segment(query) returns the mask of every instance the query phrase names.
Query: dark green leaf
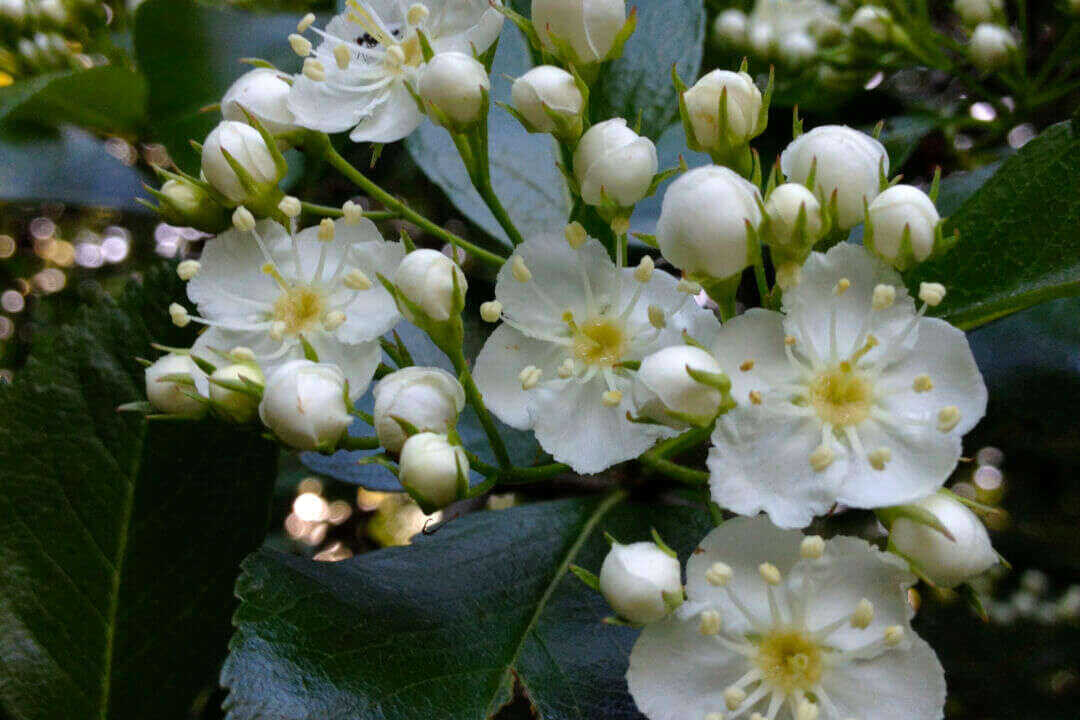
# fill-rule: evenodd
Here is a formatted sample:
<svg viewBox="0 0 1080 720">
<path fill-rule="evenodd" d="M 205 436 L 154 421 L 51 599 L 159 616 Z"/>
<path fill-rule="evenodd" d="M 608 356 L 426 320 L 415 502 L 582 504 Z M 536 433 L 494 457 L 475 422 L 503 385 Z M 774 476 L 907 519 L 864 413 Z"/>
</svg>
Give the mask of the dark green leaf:
<svg viewBox="0 0 1080 720">
<path fill-rule="evenodd" d="M 182 290 L 173 273 L 164 268 L 153 273 L 144 290 L 131 286 L 118 304 L 102 297 L 80 313 L 79 323 L 39 335 L 29 362 L 10 386 L 0 387 L 0 598 L 0 708 L 20 720 L 133 720 L 183 718 L 224 652 L 231 609 L 231 588 L 240 559 L 260 544 L 267 527 L 269 498 L 275 475 L 276 450 L 253 431 L 227 428 L 215 423 L 152 423 L 115 407 L 144 397 L 142 371 L 134 356 L 151 354 L 150 339 L 176 344 L 186 339 L 168 323 L 165 307 Z"/>
<path fill-rule="evenodd" d="M 387 549 L 337 563 L 317 563 L 264 550 L 247 559 L 236 590 L 243 603 L 236 616 L 237 631 L 221 679 L 231 692 L 226 703 L 230 720 L 262 718 L 340 720 L 427 718 L 483 719 L 510 701 L 517 683 L 543 720 L 617 720 L 641 718 L 628 695 L 624 677 L 636 631 L 600 623 L 611 611 L 600 597 L 567 571 L 571 563 L 597 572 L 608 547 L 602 533 L 606 530 L 626 542 L 647 539 L 653 526 L 685 559 L 709 528 L 704 511 L 623 504 L 610 508 L 611 498 L 565 500 L 468 515 L 405 548 Z"/>
<path fill-rule="evenodd" d="M 888 153 L 891 171 L 893 175 L 898 173 L 924 138 L 930 133 L 937 128 L 939 122 L 936 116 L 927 114 L 914 114 L 893 117 L 886 120 L 880 138 Z M 872 128 L 863 128 L 867 132 L 872 132 Z"/>
<path fill-rule="evenodd" d="M 272 15 L 211 8 L 197 4 L 191 0 L 147 0 L 137 8 L 134 32 L 136 59 L 149 84 L 149 113 L 155 138 L 166 145 L 175 162 L 190 172 L 198 172 L 198 159 L 189 145 L 190 138 L 199 141 L 222 119 L 217 111 L 203 112 L 205 107 L 218 103 L 232 81 L 251 68 L 238 62 L 242 57 L 260 57 L 285 70 L 292 70 L 297 62 L 286 41 L 287 34 L 295 31 L 297 17 L 293 15 Z"/>
<path fill-rule="evenodd" d="M 941 259 L 918 266 L 906 279 L 912 288 L 922 281 L 944 282 L 950 292 L 937 313 L 962 328 L 971 328 L 1047 300 L 1080 293 L 1080 169 L 1080 139 L 1073 124 L 1067 121 L 1051 127 L 1003 163 L 1000 168 L 946 223 L 945 234 L 960 230 L 960 241 L 954 249 Z"/>
<path fill-rule="evenodd" d="M 112 133 L 135 133 L 144 122 L 147 108 L 147 92 L 145 80 L 140 74 L 124 67 L 109 65 L 83 70 L 72 70 L 41 75 L 24 82 L 0 90 L 0 121 L 11 117 L 51 126 L 64 122 L 72 123 L 88 129 Z"/>
</svg>

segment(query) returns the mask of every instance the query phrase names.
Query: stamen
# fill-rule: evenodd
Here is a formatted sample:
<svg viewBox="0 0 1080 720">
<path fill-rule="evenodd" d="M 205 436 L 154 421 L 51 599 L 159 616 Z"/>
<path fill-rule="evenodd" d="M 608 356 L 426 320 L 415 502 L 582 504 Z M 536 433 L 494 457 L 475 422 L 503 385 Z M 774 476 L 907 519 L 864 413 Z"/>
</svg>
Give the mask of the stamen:
<svg viewBox="0 0 1080 720">
<path fill-rule="evenodd" d="M 819 709 L 816 704 L 804 699 L 798 704 L 798 708 L 796 714 L 796 720 L 817 720 L 819 715 Z"/>
<path fill-rule="evenodd" d="M 352 58 L 352 55 L 348 47 L 343 44 L 334 47 L 333 52 L 334 59 L 339 69 L 343 70 L 347 69 Z"/>
<path fill-rule="evenodd" d="M 191 321 L 191 317 L 187 309 L 178 303 L 171 303 L 168 309 L 170 317 L 174 325 L 181 328 L 186 327 Z"/>
<path fill-rule="evenodd" d="M 729 710 L 735 710 L 745 701 L 747 696 L 746 692 L 739 688 L 733 686 L 728 688 L 724 692 L 724 700 L 726 705 Z"/>
<path fill-rule="evenodd" d="M 960 421 L 962 416 L 958 406 L 947 406 L 939 411 L 937 419 L 937 426 L 939 431 L 946 433 L 954 429 Z"/>
<path fill-rule="evenodd" d="M 349 18 L 361 26 L 381 44 L 388 47 L 394 45 L 394 41 L 388 32 L 384 29 L 377 16 L 373 16 L 373 14 L 357 0 L 348 0 L 347 5 L 353 12 L 349 12 Z"/>
<path fill-rule="evenodd" d="M 800 554 L 803 559 L 814 560 L 819 559 L 823 556 L 826 545 L 825 540 L 820 536 L 815 535 L 806 537 L 802 541 L 800 547 Z"/>
<path fill-rule="evenodd" d="M 701 615 L 698 629 L 700 634 L 704 636 L 708 636 L 717 635 L 720 631 L 722 622 L 721 617 L 717 611 L 711 610 L 706 610 Z"/>
<path fill-rule="evenodd" d="M 797 343 L 797 339 L 792 335 L 786 335 L 784 341 L 786 346 L 790 347 L 794 347 Z"/>
<path fill-rule="evenodd" d="M 880 284 L 874 287 L 872 302 L 872 308 L 877 311 L 883 310 L 889 308 L 894 304 L 896 296 L 896 289 L 893 285 Z"/>
<path fill-rule="evenodd" d="M 564 237 L 572 249 L 576 250 L 583 246 L 588 239 L 587 233 L 582 224 L 576 221 L 567 225 L 564 231 Z"/>
<path fill-rule="evenodd" d="M 327 331 L 332 332 L 341 326 L 345 322 L 347 318 L 344 312 L 335 310 L 326 314 L 326 315 L 323 319 L 323 326 Z"/>
<path fill-rule="evenodd" d="M 298 23 L 297 28 L 297 32 L 302 33 L 306 31 L 315 22 L 316 18 L 315 13 L 307 13 Z"/>
<path fill-rule="evenodd" d="M 847 278 L 841 278 L 833 288 L 833 292 L 837 297 L 842 296 L 851 286 L 851 281 Z"/>
<path fill-rule="evenodd" d="M 394 69 L 399 68 L 404 64 L 406 59 L 405 54 L 401 47 L 398 45 L 392 45 L 387 48 L 386 52 L 385 61 L 386 65 Z"/>
<path fill-rule="evenodd" d="M 828 468 L 835 459 L 835 453 L 829 445 L 821 444 L 810 454 L 809 459 L 811 466 L 816 472 L 821 472 Z"/>
<path fill-rule="evenodd" d="M 285 196 L 278 204 L 278 208 L 287 218 L 294 218 L 300 215 L 302 211 L 302 206 L 300 201 L 296 197 L 290 196 Z"/>
<path fill-rule="evenodd" d="M 942 284 L 936 283 L 928 283 L 924 282 L 920 284 L 919 294 L 919 298 L 929 306 L 935 307 L 943 301 L 946 295 L 946 289 Z"/>
<path fill-rule="evenodd" d="M 661 330 L 665 328 L 667 324 L 665 315 L 663 310 L 656 305 L 650 305 L 647 310 L 649 322 L 652 327 L 658 330 Z"/>
<path fill-rule="evenodd" d="M 867 458 L 873 468 L 878 471 L 883 471 L 892 457 L 891 450 L 886 447 L 881 447 L 868 454 Z"/>
<path fill-rule="evenodd" d="M 733 576 L 733 571 L 731 567 L 724 563 L 720 562 L 715 562 L 705 571 L 705 578 L 708 583 L 716 587 L 724 587 L 729 583 Z"/>
<path fill-rule="evenodd" d="M 503 307 L 499 301 L 494 300 L 483 303 L 480 308 L 481 317 L 485 322 L 492 323 L 498 322 L 501 316 Z"/>
<path fill-rule="evenodd" d="M 277 283 L 282 290 L 288 292 L 290 288 L 289 284 L 275 265 L 271 262 L 267 262 L 261 267 L 262 272 L 272 277 Z"/>
<path fill-rule="evenodd" d="M 524 368 L 519 375 L 519 379 L 523 390 L 531 390 L 538 384 L 542 376 L 542 369 L 531 365 Z"/>
<path fill-rule="evenodd" d="M 363 271 L 355 267 L 345 275 L 343 279 L 343 284 L 348 288 L 354 290 L 367 290 L 372 288 L 373 284 Z"/>
<path fill-rule="evenodd" d="M 930 392 L 934 387 L 931 378 L 925 374 L 921 374 L 914 379 L 913 384 L 913 390 L 918 393 Z"/>
<path fill-rule="evenodd" d="M 623 397 L 623 393 L 618 390 L 610 390 L 603 393 L 602 398 L 602 402 L 605 407 L 615 407 L 621 404 Z"/>
<path fill-rule="evenodd" d="M 363 218 L 363 207 L 351 201 L 347 201 L 342 205 L 343 218 L 346 224 L 351 225 L 357 225 Z"/>
<path fill-rule="evenodd" d="M 698 283 L 684 279 L 681 279 L 678 283 L 676 288 L 678 292 L 693 296 L 699 295 L 702 291 L 702 286 Z"/>
<path fill-rule="evenodd" d="M 649 282 L 653 273 L 655 268 L 655 264 L 651 257 L 647 255 L 642 258 L 642 259 L 639 265 L 634 272 L 634 277 L 638 282 L 643 284 Z"/>
<path fill-rule="evenodd" d="M 302 71 L 303 75 L 313 82 L 320 82 L 325 81 L 326 77 L 325 67 L 322 62 L 314 58 L 309 57 L 304 60 Z"/>
<path fill-rule="evenodd" d="M 575 365 L 573 358 L 566 358 L 559 367 L 557 372 L 559 377 L 563 379 L 568 379 L 574 375 Z"/>
<path fill-rule="evenodd" d="M 863 598 L 858 603 L 851 617 L 850 622 L 851 626 L 858 629 L 866 629 L 872 622 L 874 615 L 874 606 L 867 598 Z"/>
<path fill-rule="evenodd" d="M 252 363 L 256 361 L 256 357 L 254 353 L 250 348 L 242 346 L 237 346 L 232 349 L 229 354 L 234 361 L 241 362 Z"/>
<path fill-rule="evenodd" d="M 289 34 L 288 39 L 289 43 L 294 53 L 301 58 L 306 58 L 312 52 L 312 44 L 310 40 L 298 34 Z"/>
<path fill-rule="evenodd" d="M 532 274 L 525 263 L 524 259 L 519 255 L 515 255 L 511 263 L 511 269 L 514 279 L 522 283 L 528 283 L 532 278 Z"/>
<path fill-rule="evenodd" d="M 861 348 L 851 355 L 848 361 L 851 365 L 855 365 L 860 359 L 880 344 L 876 336 L 871 334 L 867 336 L 865 343 Z"/>
<path fill-rule="evenodd" d="M 883 639 L 885 646 L 894 647 L 900 644 L 904 636 L 904 628 L 898 625 L 894 625 L 886 628 Z"/>
<path fill-rule="evenodd" d="M 232 216 L 232 221 L 234 228 L 240 232 L 248 232 L 254 230 L 256 223 L 254 216 L 247 208 L 241 205 L 237 207 Z"/>
<path fill-rule="evenodd" d="M 415 3 L 409 7 L 406 16 L 406 20 L 409 25 L 414 27 L 418 26 L 429 17 L 430 12 L 426 5 L 419 3 Z"/>
<path fill-rule="evenodd" d="M 749 399 L 752 404 L 757 405 L 762 405 L 762 395 L 758 390 L 753 390 L 749 392 Z"/>
<path fill-rule="evenodd" d="M 177 271 L 178 277 L 183 281 L 188 281 L 195 277 L 201 268 L 201 266 L 199 262 L 195 260 L 185 260 L 178 264 Z"/>
<path fill-rule="evenodd" d="M 754 360 L 748 359 L 739 365 L 739 370 L 743 372 L 749 372 L 754 368 L 755 364 Z"/>
</svg>

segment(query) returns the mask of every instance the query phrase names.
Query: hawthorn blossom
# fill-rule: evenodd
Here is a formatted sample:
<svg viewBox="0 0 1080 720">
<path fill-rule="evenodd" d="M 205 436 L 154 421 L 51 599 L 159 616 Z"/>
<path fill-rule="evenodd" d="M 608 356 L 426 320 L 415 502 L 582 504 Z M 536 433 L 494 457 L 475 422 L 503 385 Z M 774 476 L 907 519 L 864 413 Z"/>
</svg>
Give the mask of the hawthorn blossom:
<svg viewBox="0 0 1080 720">
<path fill-rule="evenodd" d="M 488 408 L 504 422 L 517 429 L 533 429 L 540 445 L 558 461 L 567 463 L 578 473 L 594 473 L 643 453 L 659 438 L 673 434 L 669 427 L 631 422 L 627 416 L 634 411 L 632 392 L 636 363 L 659 349 L 684 342 L 682 331 L 702 342 L 710 343 L 719 326 L 712 313 L 699 307 L 671 275 L 654 271 L 650 258 L 636 268 L 616 267 L 599 241 L 585 238 L 581 232 L 567 231 L 574 244 L 555 236 L 538 237 L 522 244 L 498 274 L 495 305 L 487 304 L 483 311 L 487 319 L 502 319 L 477 358 L 474 375 Z"/>
<path fill-rule="evenodd" d="M 840 244 L 825 254 L 813 253 L 803 267 L 801 283 L 784 294 L 784 313 L 754 309 L 724 325 L 712 350 L 732 381 L 732 395 L 739 407 L 719 419 L 708 459 L 713 500 L 729 510 L 749 516 L 763 510 L 781 527 L 802 527 L 837 503 L 860 508 L 875 508 L 910 503 L 939 489 L 961 456 L 961 439 L 985 413 L 987 392 L 964 333 L 940 319 L 925 318 L 926 303 L 917 311 L 898 274 L 858 245 Z M 943 287 L 925 283 L 919 297 L 934 306 L 943 298 Z"/>
<path fill-rule="evenodd" d="M 306 58 L 303 72 L 295 78 L 288 105 L 300 126 L 325 132 L 340 132 L 353 128 L 349 138 L 355 142 L 391 143 L 409 135 L 418 127 L 423 117 L 406 84 L 415 84 L 416 76 L 424 61 L 417 31 L 423 31 L 435 53 L 460 52 L 471 55 L 483 53 L 498 39 L 504 16 L 487 0 L 425 0 L 419 3 L 402 0 L 348 0 L 345 12 L 333 18 L 323 31 L 310 25 L 311 15 L 299 24 L 301 34 L 309 29 L 322 39 L 315 49 L 303 35 L 289 36 L 294 50 Z"/>
<path fill-rule="evenodd" d="M 353 225 L 342 219 L 291 233 L 278 223 L 267 219 L 244 232 L 233 228 L 208 242 L 200 260 L 200 267 L 188 286 L 188 298 L 197 305 L 200 316 L 180 317 L 210 326 L 196 342 L 192 352 L 211 361 L 238 346 L 249 348 L 268 378 L 278 366 L 305 357 L 304 342 L 317 352 L 319 362 L 339 366 L 349 382 L 350 398 L 357 398 L 366 390 L 382 357 L 378 339 L 401 319 L 392 297 L 377 281 L 376 274 L 391 275 L 406 253 L 398 242 L 385 242 L 372 222 L 359 217 Z"/>
<path fill-rule="evenodd" d="M 838 537 L 828 541 L 775 528 L 766 518 L 735 518 L 709 533 L 687 563 L 687 601 L 669 618 L 646 626 L 632 650 L 627 680 L 638 709 L 652 720 L 700 720 L 748 718 L 774 720 L 844 720 L 851 717 L 881 720 L 937 720 L 942 717 L 946 691 L 943 669 L 931 647 L 912 632 L 906 589 L 916 582 L 900 559 L 882 552 L 860 538 Z"/>
</svg>

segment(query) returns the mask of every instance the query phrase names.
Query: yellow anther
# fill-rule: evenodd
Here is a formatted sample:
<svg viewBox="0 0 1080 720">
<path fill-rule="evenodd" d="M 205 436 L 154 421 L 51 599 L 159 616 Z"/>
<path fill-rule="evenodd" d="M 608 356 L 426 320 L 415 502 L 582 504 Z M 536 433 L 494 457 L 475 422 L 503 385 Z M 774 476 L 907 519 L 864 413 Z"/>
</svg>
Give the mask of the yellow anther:
<svg viewBox="0 0 1080 720">
<path fill-rule="evenodd" d="M 764 581 L 768 584 L 774 586 L 779 585 L 782 579 L 782 576 L 778 568 L 774 565 L 770 563 L 763 563 L 758 566 L 759 573 Z"/>
<path fill-rule="evenodd" d="M 739 367 L 740 371 L 747 372 L 753 369 L 755 365 L 754 360 L 750 359 L 752 360 L 747 360 L 740 364 Z"/>
<path fill-rule="evenodd" d="M 588 239 L 587 233 L 582 224 L 576 221 L 567 225 L 564 232 L 565 239 L 572 249 L 579 249 Z"/>
<path fill-rule="evenodd" d="M 650 305 L 647 310 L 650 325 L 656 329 L 663 329 L 667 326 L 665 312 L 658 305 Z"/>
<path fill-rule="evenodd" d="M 835 453 L 831 448 L 825 445 L 819 445 L 810 455 L 809 460 L 812 467 L 815 471 L 820 472 L 825 470 L 831 465 L 835 458 Z"/>
<path fill-rule="evenodd" d="M 335 236 L 335 226 L 333 221 L 329 218 L 325 218 L 321 220 L 317 234 L 318 239 L 323 242 L 329 242 L 334 240 Z"/>
<path fill-rule="evenodd" d="M 698 631 L 702 636 L 710 636 L 718 634 L 721 628 L 721 618 L 718 612 L 711 610 L 707 610 L 701 614 Z"/>
<path fill-rule="evenodd" d="M 514 278 L 518 281 L 524 283 L 530 281 L 532 278 L 532 274 L 521 255 L 515 255 L 511 263 L 511 271 Z"/>
<path fill-rule="evenodd" d="M 543 374 L 541 369 L 531 365 L 524 368 L 519 375 L 519 379 L 523 390 L 531 390 L 539 383 Z"/>
<path fill-rule="evenodd" d="M 247 232 L 255 229 L 256 223 L 254 216 L 247 208 L 241 205 L 237 207 L 232 216 L 232 222 L 235 229 L 241 232 Z"/>
<path fill-rule="evenodd" d="M 407 23 L 412 26 L 418 26 L 429 16 L 430 12 L 426 5 L 422 3 L 416 3 L 411 5 L 408 9 L 406 16 Z"/>
<path fill-rule="evenodd" d="M 851 626 L 858 629 L 866 629 L 872 623 L 874 615 L 874 606 L 868 599 L 864 598 L 857 604 L 850 621 Z"/>
<path fill-rule="evenodd" d="M 913 390 L 918 393 L 929 392 L 934 388 L 930 375 L 922 374 L 915 377 L 913 383 Z"/>
<path fill-rule="evenodd" d="M 784 340 L 785 344 L 790 347 L 797 345 L 797 339 L 791 335 L 787 335 Z"/>
<path fill-rule="evenodd" d="M 882 471 L 885 469 L 886 465 L 892 458 L 891 450 L 886 447 L 881 447 L 868 453 L 867 458 L 870 464 L 875 470 Z"/>
<path fill-rule="evenodd" d="M 834 287 L 833 290 L 834 294 L 838 296 L 842 296 L 851 286 L 851 281 L 847 278 L 841 278 Z"/>
<path fill-rule="evenodd" d="M 297 23 L 297 32 L 302 33 L 306 31 L 315 22 L 316 18 L 315 14 L 311 13 L 308 13 Z"/>
<path fill-rule="evenodd" d="M 815 535 L 805 537 L 802 541 L 800 547 L 800 554 L 802 558 L 807 559 L 815 560 L 823 557 L 826 546 L 825 540 L 820 536 Z"/>
<path fill-rule="evenodd" d="M 195 260 L 184 260 L 178 265 L 177 270 L 178 277 L 185 282 L 190 280 L 195 277 L 201 268 L 201 266 L 199 262 Z"/>
<path fill-rule="evenodd" d="M 500 320 L 503 307 L 499 301 L 494 300 L 482 303 L 480 310 L 481 316 L 484 321 L 490 323 L 494 323 Z"/>
<path fill-rule="evenodd" d="M 321 82 L 325 80 L 326 75 L 323 63 L 316 59 L 310 57 L 304 60 L 302 72 L 305 77 L 314 82 Z"/>
<path fill-rule="evenodd" d="M 957 426 L 961 419 L 961 412 L 957 406 L 948 406 L 941 409 L 938 414 L 938 421 L 937 425 L 940 432 L 949 432 Z"/>
<path fill-rule="evenodd" d="M 677 285 L 677 291 L 688 295 L 697 296 L 702 292 L 702 286 L 698 283 L 684 279 L 681 279 Z"/>
<path fill-rule="evenodd" d="M 726 706 L 730 710 L 735 710 L 746 700 L 746 693 L 742 689 L 735 687 L 730 687 L 725 690 L 723 695 Z"/>
<path fill-rule="evenodd" d="M 186 308 L 177 303 L 171 303 L 168 309 L 170 317 L 174 325 L 178 327 L 185 327 L 190 323 L 191 318 Z"/>
<path fill-rule="evenodd" d="M 893 285 L 880 284 L 874 287 L 872 302 L 872 306 L 874 310 L 882 310 L 886 309 L 894 304 L 896 296 L 896 289 Z"/>
<path fill-rule="evenodd" d="M 927 283 L 925 282 L 920 284 L 919 294 L 919 298 L 929 306 L 934 307 L 940 304 L 944 299 L 946 295 L 946 289 L 942 284 L 936 283 Z"/>
<path fill-rule="evenodd" d="M 887 628 L 884 633 L 884 642 L 887 646 L 894 647 L 900 643 L 904 636 L 904 629 L 898 625 L 894 625 Z"/>
<path fill-rule="evenodd" d="M 302 211 L 302 206 L 301 202 L 298 198 L 291 196 L 285 196 L 278 204 L 278 209 L 286 216 L 290 218 L 298 217 Z"/>
<path fill-rule="evenodd" d="M 229 352 L 229 356 L 236 362 L 243 363 L 253 363 L 256 359 L 254 352 L 250 348 L 242 346 L 236 346 Z"/>
<path fill-rule="evenodd" d="M 354 225 L 359 223 L 363 218 L 363 207 L 352 201 L 347 201 L 343 204 L 342 209 L 344 222 L 349 225 Z"/>
<path fill-rule="evenodd" d="M 327 313 L 323 320 L 323 327 L 328 331 L 333 331 L 340 327 L 347 320 L 345 313 L 338 311 L 332 311 Z"/>
<path fill-rule="evenodd" d="M 404 51 L 399 45 L 392 45 L 387 48 L 386 52 L 385 61 L 387 65 L 393 68 L 401 67 L 405 63 L 406 57 Z"/>
<path fill-rule="evenodd" d="M 635 279 L 640 283 L 647 283 L 651 278 L 655 268 L 655 264 L 651 257 L 646 255 L 641 261 L 638 267 L 635 269 L 634 274 Z"/>
<path fill-rule="evenodd" d="M 603 393 L 602 400 L 603 405 L 607 407 L 616 407 L 622 402 L 623 396 L 623 392 L 616 390 L 611 390 Z"/>
<path fill-rule="evenodd" d="M 347 288 L 354 290 L 368 290 L 374 285 L 364 272 L 358 269 L 353 269 L 344 276 L 343 282 Z"/>
<path fill-rule="evenodd" d="M 288 38 L 289 43 L 294 53 L 302 58 L 306 58 L 312 52 L 312 43 L 306 38 L 298 34 L 291 34 Z"/>
<path fill-rule="evenodd" d="M 757 405 L 762 405 L 762 395 L 758 390 L 754 390 L 749 392 L 749 399 L 752 404 Z"/>
<path fill-rule="evenodd" d="M 333 54 L 336 63 L 339 68 L 343 70 L 347 68 L 351 62 L 352 56 L 347 45 L 341 44 L 334 47 Z"/>
<path fill-rule="evenodd" d="M 705 578 L 708 583 L 716 587 L 722 587 L 728 584 L 733 576 L 733 571 L 731 567 L 724 563 L 720 562 L 715 562 L 705 571 Z"/>
</svg>

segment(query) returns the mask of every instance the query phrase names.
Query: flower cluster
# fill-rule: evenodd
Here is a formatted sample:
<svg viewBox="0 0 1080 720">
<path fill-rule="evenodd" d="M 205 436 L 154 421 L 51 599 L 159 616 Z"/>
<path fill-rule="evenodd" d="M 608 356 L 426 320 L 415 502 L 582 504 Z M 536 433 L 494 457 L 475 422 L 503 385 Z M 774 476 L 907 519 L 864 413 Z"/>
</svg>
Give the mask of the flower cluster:
<svg viewBox="0 0 1080 720">
<path fill-rule="evenodd" d="M 598 575 L 578 574 L 606 596 L 620 622 L 646 626 L 630 658 L 629 689 L 642 712 L 654 720 L 752 718 L 939 717 L 944 698 L 943 671 L 928 646 L 912 634 L 905 590 L 917 579 L 951 589 L 999 562 L 981 520 L 944 486 L 962 456 L 962 438 L 984 415 L 988 394 L 963 332 L 929 313 L 946 299 L 946 286 L 928 281 L 910 290 L 900 273 L 950 250 L 935 193 L 891 180 L 888 153 L 876 137 L 839 124 L 800 130 L 766 176 L 751 142 L 766 129 L 773 85 L 761 88 L 747 71 L 713 70 L 689 88 L 673 77 L 689 147 L 710 153 L 714 165 L 661 171 L 655 144 L 619 117 L 596 120 L 590 91 L 635 27 L 621 0 L 533 0 L 532 22 L 490 0 L 348 0 L 346 11 L 320 30 L 308 15 L 288 41 L 304 65 L 295 77 L 261 67 L 240 78 L 222 100 L 223 122 L 203 141 L 201 178 L 166 172 L 158 197 L 162 214 L 214 231 L 200 258 L 179 264 L 189 303 L 170 306 L 174 324 L 205 326 L 191 349 L 174 349 L 145 372 L 149 405 L 172 417 L 260 424 L 285 447 L 305 451 L 372 450 L 427 513 L 488 491 L 502 482 L 533 482 L 565 473 L 600 474 L 621 463 L 696 486 L 712 510 L 742 515 L 709 534 L 688 562 L 685 590 L 678 558 L 662 541 L 614 544 Z M 514 81 L 508 111 L 528 132 L 549 134 L 560 146 L 574 214 L 560 226 L 522 238 L 493 188 L 487 152 L 491 54 L 506 15 L 525 31 L 542 63 Z M 354 142 L 392 142 L 408 136 L 425 117 L 451 135 L 474 187 L 510 239 L 498 252 L 469 243 L 402 204 L 337 155 L 324 132 L 348 132 Z M 308 204 L 282 191 L 287 146 L 320 156 L 384 205 L 387 215 L 407 219 L 456 247 L 449 253 L 386 239 L 353 201 L 337 209 Z M 752 44 L 772 47 L 773 35 L 810 46 L 836 29 L 835 7 L 814 0 L 759 3 L 744 31 Z M 855 538 L 802 537 L 795 529 L 847 508 L 872 510 L 889 533 L 888 553 Z M 461 252 L 497 271 L 493 292 L 478 314 L 494 327 L 472 363 L 465 355 L 467 292 L 488 282 L 462 270 Z M 636 205 L 679 171 L 664 196 L 654 235 L 639 236 L 653 249 L 630 257 L 629 218 Z M 404 319 L 424 331 L 454 369 L 414 367 L 407 349 L 391 331 Z M 553 463 L 516 468 L 495 419 L 531 435 Z M 850 22 L 868 41 L 884 42 L 896 34 L 887 16 L 867 5 Z M 469 451 L 457 430 L 467 406 L 480 422 L 496 465 Z M 697 448 L 707 470 L 680 465 L 678 453 Z M 349 435 L 355 415 L 374 428 L 373 438 Z M 372 416 L 354 407 L 375 380 Z M 722 13 L 717 27 L 733 34 L 738 17 Z M 761 307 L 739 307 L 752 293 L 749 269 Z M 847 235 L 861 225 L 861 245 Z"/>
</svg>

